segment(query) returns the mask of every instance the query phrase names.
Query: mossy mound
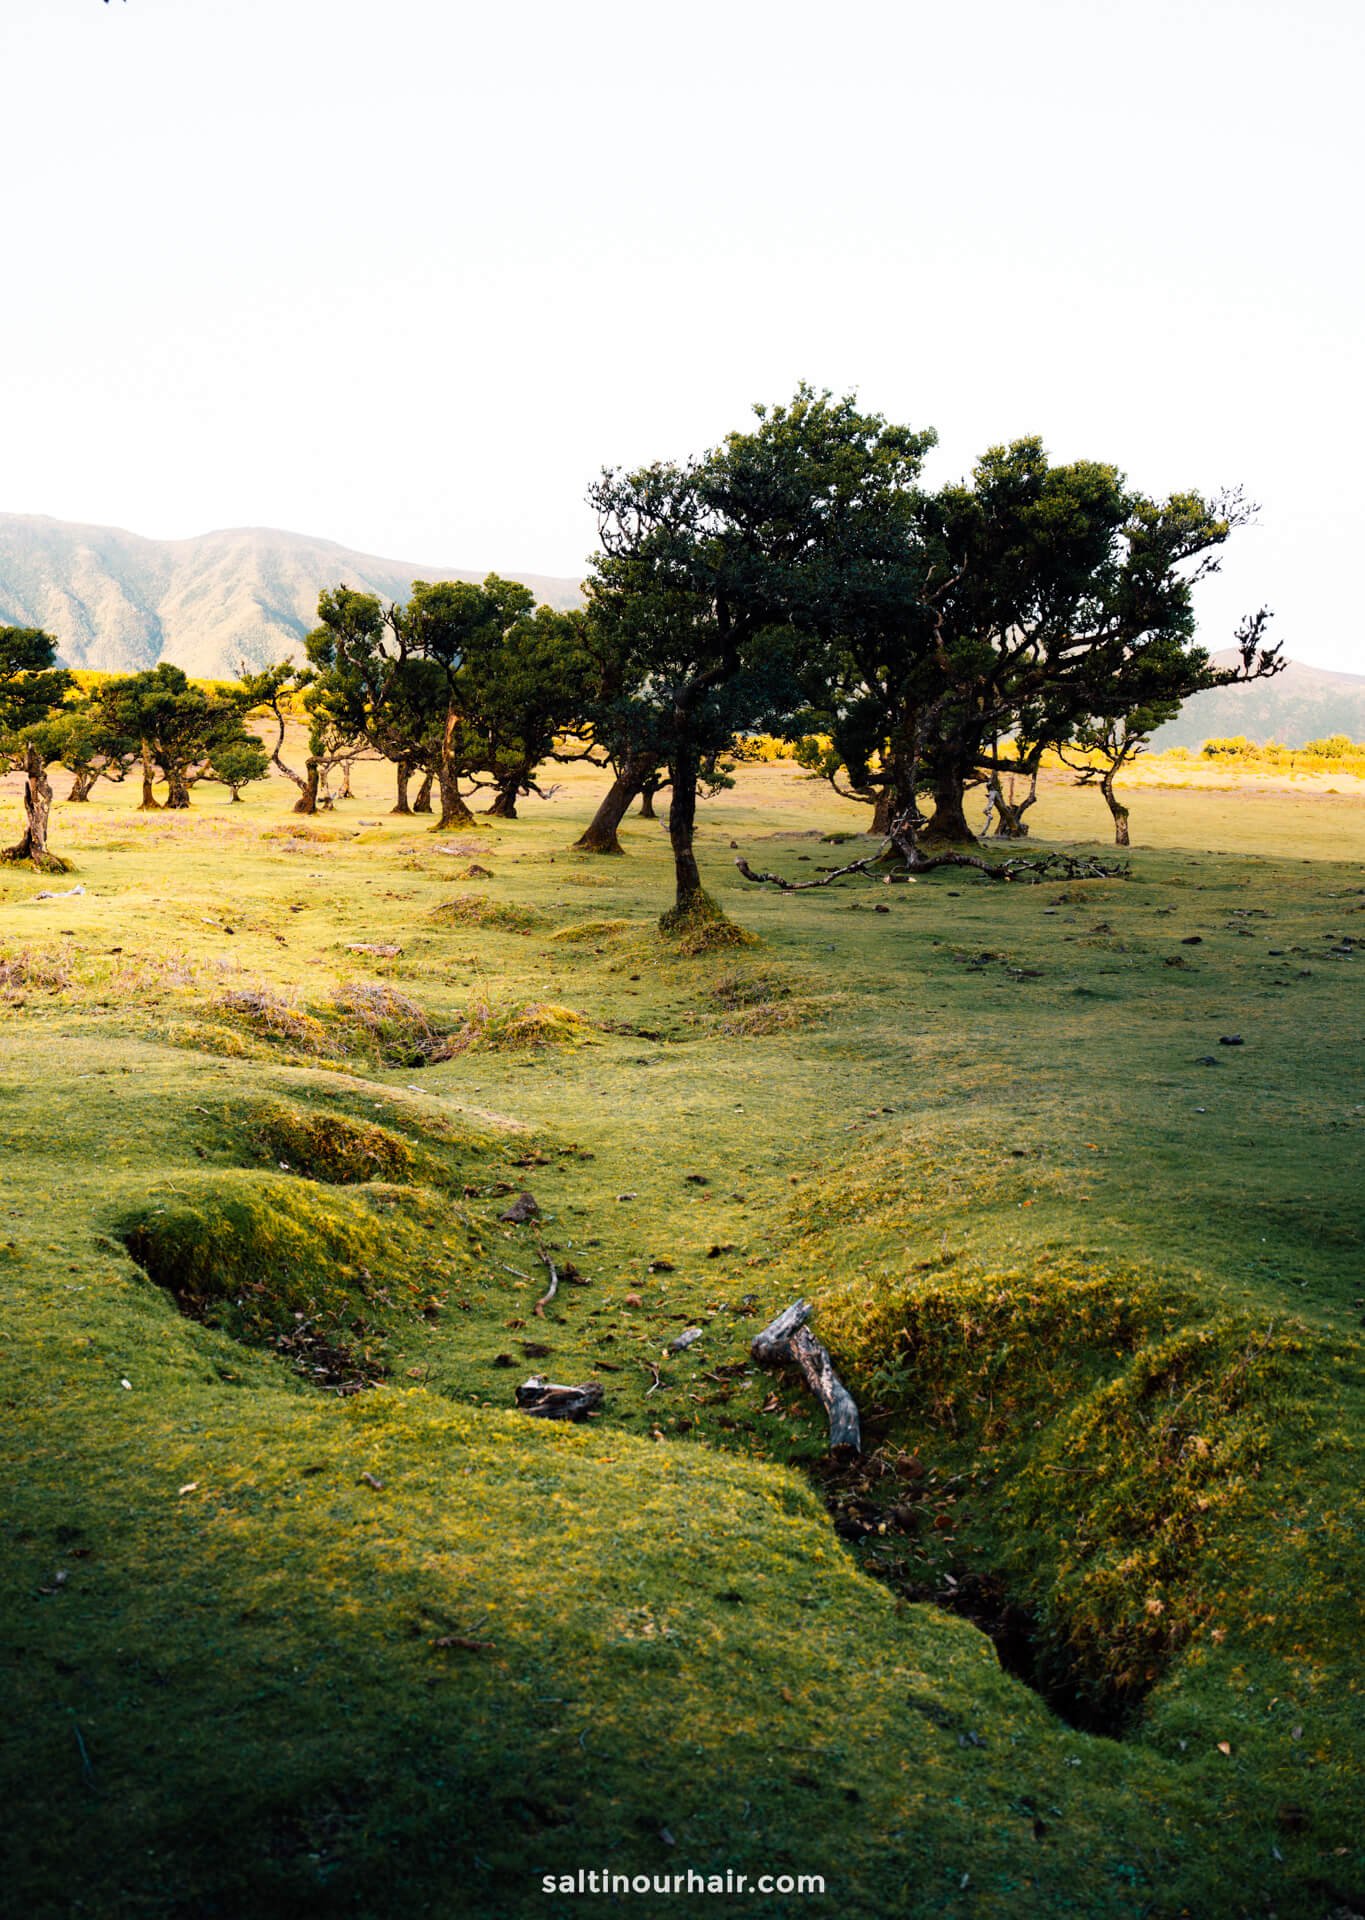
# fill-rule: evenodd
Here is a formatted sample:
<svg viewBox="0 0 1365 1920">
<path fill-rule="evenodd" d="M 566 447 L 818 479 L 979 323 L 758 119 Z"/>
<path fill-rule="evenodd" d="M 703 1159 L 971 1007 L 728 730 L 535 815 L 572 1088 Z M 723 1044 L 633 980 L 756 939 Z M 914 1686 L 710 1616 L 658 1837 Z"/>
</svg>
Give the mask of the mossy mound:
<svg viewBox="0 0 1365 1920">
<path fill-rule="evenodd" d="M 319 824 L 290 821 L 273 826 L 263 831 L 260 837 L 265 841 L 322 843 L 339 841 L 346 837 L 339 829 Z"/>
<path fill-rule="evenodd" d="M 1232 1315 L 1187 1325 L 1190 1302 L 1136 1279 L 1078 1277 L 1063 1271 L 914 1282 L 880 1291 L 873 1307 L 847 1284 L 822 1303 L 822 1324 L 870 1398 L 892 1417 L 894 1434 L 932 1458 L 966 1461 L 991 1568 L 1043 1626 L 1045 1664 L 1092 1696 L 1139 1699 L 1164 1672 L 1169 1658 L 1210 1620 L 1220 1529 L 1263 1468 L 1271 1406 L 1278 1402 L 1288 1359 L 1302 1350 L 1302 1328 L 1273 1329 Z"/>
<path fill-rule="evenodd" d="M 545 916 L 538 910 L 508 902 L 492 900 L 476 895 L 457 895 L 431 909 L 431 917 L 443 924 L 484 927 L 506 932 L 527 933 L 545 924 Z"/>
<path fill-rule="evenodd" d="M 451 1044 L 455 1053 L 481 1048 L 504 1050 L 575 1046 L 586 1040 L 594 1029 L 585 1016 L 570 1007 L 546 1002 L 503 1004 L 479 1001 L 472 1006 Z"/>
<path fill-rule="evenodd" d="M 548 937 L 557 944 L 594 946 L 614 943 L 638 928 L 637 924 L 625 919 L 599 919 L 575 923 L 557 929 Z"/>
<path fill-rule="evenodd" d="M 733 948 L 760 945 L 758 936 L 731 921 L 709 895 L 701 892 L 684 907 L 671 909 L 660 918 L 659 929 L 671 948 L 683 957 L 696 957 Z"/>
<path fill-rule="evenodd" d="M 214 1010 L 259 1038 L 287 1044 L 296 1054 L 321 1056 L 336 1052 L 335 1041 L 317 1015 L 299 1003 L 298 998 L 261 986 L 232 989 L 220 995 L 214 1004 Z"/>
<path fill-rule="evenodd" d="M 377 1183 L 348 1193 L 275 1174 L 226 1170 L 180 1177 L 172 1194 L 123 1208 L 115 1215 L 112 1229 L 147 1276 L 171 1296 L 183 1313 L 250 1345 L 267 1346 L 291 1358 L 299 1372 L 323 1385 L 364 1384 L 385 1371 L 378 1352 L 392 1327 L 405 1316 L 439 1311 L 451 1283 L 474 1264 L 471 1233 L 438 1197 L 428 1191 Z"/>
<path fill-rule="evenodd" d="M 212 1005 L 220 1035 L 218 1045 L 200 1024 L 188 1027 L 186 1041 L 219 1052 L 250 1058 L 251 1049 L 222 1043 L 222 1030 L 235 1031 L 286 1050 L 286 1060 L 359 1059 L 390 1066 L 417 1067 L 449 1056 L 446 1038 L 419 1004 L 386 983 L 352 982 L 339 985 L 324 1002 L 309 1005 L 266 986 L 238 987 L 220 995 Z"/>
<path fill-rule="evenodd" d="M 262 1150 L 282 1168 L 330 1184 L 350 1185 L 375 1181 L 410 1184 L 417 1175 L 420 1159 L 409 1142 L 383 1126 L 334 1113 L 306 1112 L 280 1105 L 264 1108 L 253 1118 L 252 1131 Z"/>
</svg>

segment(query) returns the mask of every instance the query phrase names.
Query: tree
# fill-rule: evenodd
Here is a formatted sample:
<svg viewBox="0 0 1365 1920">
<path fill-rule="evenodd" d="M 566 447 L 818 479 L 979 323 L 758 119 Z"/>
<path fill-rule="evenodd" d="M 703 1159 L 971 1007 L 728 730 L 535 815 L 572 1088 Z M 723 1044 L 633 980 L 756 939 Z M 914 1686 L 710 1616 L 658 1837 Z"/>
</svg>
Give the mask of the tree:
<svg viewBox="0 0 1365 1920">
<path fill-rule="evenodd" d="M 87 803 L 94 786 L 101 778 L 120 783 L 140 757 L 140 742 L 114 733 L 105 722 L 99 701 L 93 697 L 73 705 L 67 704 L 28 730 L 48 765 L 59 764 L 73 773 L 72 785 L 66 797 L 69 802 Z"/>
<path fill-rule="evenodd" d="M 524 586 L 490 574 L 483 583 L 415 581 L 408 604 L 383 606 L 376 597 L 340 587 L 320 595 L 319 624 L 305 643 L 315 680 L 307 698 L 316 725 L 326 719 L 339 735 L 362 738 L 398 768 L 398 813 L 409 812 L 408 785 L 415 772 L 424 774 L 416 810 L 429 810 L 433 781 L 442 795 L 437 831 L 474 820 L 460 783 L 494 790 L 493 815 L 514 818 L 518 795 L 534 790 L 534 771 L 550 755 L 558 730 L 574 718 L 588 671 L 581 614 L 534 607 L 534 596 Z"/>
<path fill-rule="evenodd" d="M 143 769 L 143 810 L 157 807 L 152 791 L 151 767 L 155 764 L 168 785 L 167 808 L 188 808 L 192 785 L 209 772 L 213 752 L 248 739 L 242 721 L 243 700 L 238 694 L 224 698 L 192 683 L 181 669 L 164 661 L 155 668 L 106 682 L 96 696 L 102 726 L 111 736 L 138 741 Z"/>
<path fill-rule="evenodd" d="M 806 743 L 803 760 L 878 808 L 873 824 L 887 831 L 900 809 L 925 841 L 959 844 L 974 840 L 963 810 L 965 789 L 986 780 L 1006 836 L 1021 834 L 1043 750 L 1071 739 L 1078 723 L 1136 709 L 1155 680 L 1163 696 L 1212 684 L 1208 655 L 1194 643 L 1193 589 L 1219 566 L 1219 549 L 1253 512 L 1236 492 L 1207 501 L 1191 492 L 1155 503 L 1131 489 L 1115 467 L 1089 460 L 1055 466 L 1036 437 L 989 449 L 967 483 L 921 495 L 905 558 L 907 623 L 872 647 L 849 643 L 827 707 L 812 716 L 823 739 Z M 1275 672 L 1275 648 L 1260 648 L 1220 683 Z M 914 826 L 914 789 L 931 793 L 934 810 L 921 835 Z M 1021 800 L 1005 791 L 1016 777 L 1029 783 Z"/>
<path fill-rule="evenodd" d="M 327 773 L 338 764 L 348 764 L 358 755 L 362 741 L 353 730 L 339 723 L 327 709 L 313 711 L 315 673 L 286 660 L 257 673 L 241 670 L 239 704 L 247 711 L 264 712 L 275 724 L 274 744 L 266 750 L 270 763 L 299 790 L 292 811 L 310 815 L 317 812 L 320 804 L 331 806 L 324 785 Z M 308 726 L 308 750 L 302 775 L 282 757 L 289 722 L 302 719 Z"/>
<path fill-rule="evenodd" d="M 214 748 L 209 757 L 209 776 L 227 786 L 233 803 L 240 803 L 242 786 L 267 778 L 271 762 L 270 757 L 257 737 L 248 735 L 239 740 L 227 742 Z"/>
<path fill-rule="evenodd" d="M 0 860 L 12 864 L 25 863 L 42 872 L 68 872 L 70 864 L 50 852 L 47 841 L 53 791 L 46 775 L 46 761 L 38 743 L 24 733 L 47 717 L 61 703 L 72 683 L 70 673 L 56 666 L 56 641 L 44 631 L 30 628 L 0 627 L 0 752 L 24 769 L 25 833 L 18 843 L 0 853 Z"/>
<path fill-rule="evenodd" d="M 694 852 L 696 800 L 704 763 L 740 731 L 787 730 L 809 699 L 802 680 L 826 678 L 830 647 L 862 608 L 890 599 L 880 576 L 902 550 L 911 485 L 931 438 L 858 411 L 852 396 L 838 400 L 802 385 L 789 405 L 755 408 L 758 425 L 697 460 L 605 473 L 588 495 L 597 512 L 601 547 L 589 584 L 588 625 L 607 637 L 621 664 L 616 705 L 620 735 L 646 765 L 636 792 L 653 769 L 665 765 L 671 786 L 669 830 L 675 865 L 675 903 L 664 925 L 717 911 L 703 890 Z"/>
<path fill-rule="evenodd" d="M 1281 670 L 1280 644 L 1266 645 L 1265 633 L 1271 615 L 1264 608 L 1241 624 L 1236 636 L 1238 665 L 1215 669 L 1202 649 L 1188 648 L 1176 642 L 1151 647 L 1129 663 L 1115 682 L 1098 681 L 1089 690 L 1096 711 L 1075 718 L 1068 739 L 1057 743 L 1059 757 L 1078 774 L 1077 785 L 1097 785 L 1111 814 L 1117 845 L 1130 845 L 1129 808 L 1116 797 L 1115 784 L 1122 770 L 1147 749 L 1153 731 L 1175 717 L 1184 699 L 1194 692 L 1270 676 Z"/>
</svg>

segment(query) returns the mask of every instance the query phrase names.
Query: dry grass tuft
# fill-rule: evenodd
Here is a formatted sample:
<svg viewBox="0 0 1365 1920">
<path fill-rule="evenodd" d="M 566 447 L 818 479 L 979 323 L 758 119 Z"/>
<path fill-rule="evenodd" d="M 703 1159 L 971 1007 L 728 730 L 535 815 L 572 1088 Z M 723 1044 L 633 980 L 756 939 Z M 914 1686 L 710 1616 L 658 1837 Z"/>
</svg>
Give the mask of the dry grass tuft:
<svg viewBox="0 0 1365 1920">
<path fill-rule="evenodd" d="M 418 1003 L 386 984 L 350 983 L 334 989 L 329 1010 L 342 1034 L 347 1051 L 371 1051 L 385 1064 L 415 1066 L 450 1057 L 450 1044 Z"/>
<path fill-rule="evenodd" d="M 525 934 L 544 924 L 544 916 L 536 909 L 505 902 L 491 901 L 475 895 L 458 895 L 432 909 L 431 917 L 445 924 L 474 925 Z"/>
<path fill-rule="evenodd" d="M 260 836 L 263 840 L 283 842 L 336 842 L 344 837 L 340 830 L 332 827 L 298 822 L 285 822 L 267 829 Z"/>
<path fill-rule="evenodd" d="M 72 950 L 68 947 L 43 950 L 26 948 L 0 952 L 0 997 L 10 1001 L 18 994 L 29 991 L 57 992 L 69 987 L 72 981 Z"/>
<path fill-rule="evenodd" d="M 555 1003 L 539 1002 L 512 1004 L 479 1001 L 472 1004 L 450 1047 L 455 1054 L 477 1048 L 506 1050 L 579 1045 L 591 1032 L 591 1023 L 578 1011 Z"/>
</svg>

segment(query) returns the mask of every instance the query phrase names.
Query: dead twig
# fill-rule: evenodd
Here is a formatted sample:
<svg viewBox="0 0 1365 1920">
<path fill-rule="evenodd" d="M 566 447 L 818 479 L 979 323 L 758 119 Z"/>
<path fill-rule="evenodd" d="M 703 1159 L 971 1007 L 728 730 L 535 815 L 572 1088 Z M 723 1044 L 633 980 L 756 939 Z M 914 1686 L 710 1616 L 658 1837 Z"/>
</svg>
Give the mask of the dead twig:
<svg viewBox="0 0 1365 1920">
<path fill-rule="evenodd" d="M 541 1259 L 548 1269 L 550 1277 L 549 1285 L 544 1294 L 536 1301 L 533 1310 L 536 1316 L 544 1318 L 544 1309 L 555 1297 L 559 1282 L 559 1275 L 554 1262 L 543 1243 L 537 1242 L 537 1250 Z"/>
</svg>

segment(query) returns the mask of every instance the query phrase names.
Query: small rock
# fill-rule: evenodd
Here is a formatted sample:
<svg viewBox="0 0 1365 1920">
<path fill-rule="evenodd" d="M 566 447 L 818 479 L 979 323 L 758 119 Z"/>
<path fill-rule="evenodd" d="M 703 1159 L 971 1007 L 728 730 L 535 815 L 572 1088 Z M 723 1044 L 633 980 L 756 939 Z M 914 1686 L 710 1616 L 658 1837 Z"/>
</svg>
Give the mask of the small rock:
<svg viewBox="0 0 1365 1920">
<path fill-rule="evenodd" d="M 528 1190 L 523 1190 L 499 1217 L 501 1221 L 517 1224 L 523 1224 L 540 1216 L 539 1204 Z"/>
<path fill-rule="evenodd" d="M 703 1329 L 697 1326 L 690 1326 L 685 1329 L 669 1343 L 668 1352 L 672 1354 L 678 1354 L 690 1347 L 702 1337 Z"/>
<path fill-rule="evenodd" d="M 1227 1035 L 1220 1036 L 1219 1045 L 1231 1047 L 1244 1045 L 1244 1041 L 1242 1035 Z"/>
</svg>

